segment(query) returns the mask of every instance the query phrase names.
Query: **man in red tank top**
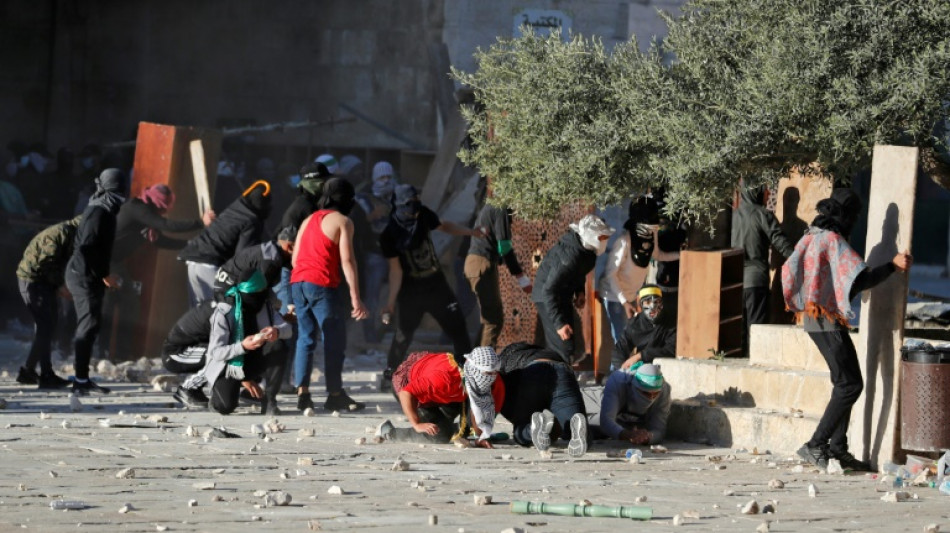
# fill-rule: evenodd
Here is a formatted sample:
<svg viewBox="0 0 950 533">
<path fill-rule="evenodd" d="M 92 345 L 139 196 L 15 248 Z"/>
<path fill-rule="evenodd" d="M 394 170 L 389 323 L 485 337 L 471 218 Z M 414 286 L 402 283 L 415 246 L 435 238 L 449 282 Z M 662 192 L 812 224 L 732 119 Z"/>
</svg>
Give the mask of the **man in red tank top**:
<svg viewBox="0 0 950 533">
<path fill-rule="evenodd" d="M 342 387 L 342 371 L 346 345 L 345 313 L 339 285 L 344 276 L 349 287 L 352 310 L 351 316 L 357 320 L 366 318 L 367 313 L 360 297 L 357 267 L 353 246 L 353 223 L 347 216 L 356 202 L 354 186 L 343 178 L 331 178 L 324 186 L 324 192 L 317 210 L 301 224 L 295 245 L 292 262 L 291 290 L 298 322 L 298 337 L 294 363 L 294 376 L 298 397 L 297 407 L 302 411 L 314 406 L 309 390 L 317 328 L 323 333 L 324 347 L 324 370 L 328 395 L 324 408 L 330 411 L 346 410 L 351 411 L 362 410 L 366 405 L 351 399 Z"/>
</svg>

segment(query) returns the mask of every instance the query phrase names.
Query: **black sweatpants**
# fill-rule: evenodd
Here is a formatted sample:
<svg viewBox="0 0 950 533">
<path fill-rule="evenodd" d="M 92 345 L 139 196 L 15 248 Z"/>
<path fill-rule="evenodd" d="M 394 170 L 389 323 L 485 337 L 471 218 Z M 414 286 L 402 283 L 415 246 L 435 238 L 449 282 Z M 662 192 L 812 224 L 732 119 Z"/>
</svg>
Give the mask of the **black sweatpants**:
<svg viewBox="0 0 950 533">
<path fill-rule="evenodd" d="M 743 354 L 748 355 L 749 346 L 750 340 L 751 326 L 757 324 L 764 324 L 768 323 L 768 307 L 769 287 L 750 287 L 743 289 L 743 324 L 744 328 L 743 345 Z"/>
<path fill-rule="evenodd" d="M 101 313 L 105 287 L 101 279 L 89 279 L 67 271 L 66 280 L 66 285 L 72 296 L 76 312 L 77 323 L 74 338 L 75 368 L 75 378 L 84 380 L 89 378 L 89 368 L 93 348 L 101 326 Z"/>
<path fill-rule="evenodd" d="M 266 379 L 267 386 L 264 392 L 264 401 L 268 404 L 273 405 L 280 390 L 281 382 L 287 360 L 287 350 L 282 341 L 266 344 L 264 349 L 245 354 L 244 365 L 245 380 L 260 382 Z M 241 380 L 226 377 L 227 368 L 224 368 L 212 388 L 209 406 L 215 411 L 221 414 L 230 414 L 238 407 L 239 395 L 243 386 Z"/>
<path fill-rule="evenodd" d="M 576 318 L 576 313 L 572 311 L 572 323 L 573 335 L 567 340 L 562 340 L 556 331 L 564 324 L 554 324 L 550 316 L 547 305 L 539 302 L 534 302 L 538 313 L 538 322 L 543 332 L 543 344 L 540 339 L 536 338 L 535 343 L 544 345 L 548 348 L 558 353 L 566 363 L 572 364 L 576 350 L 576 344 L 575 340 L 582 336 L 582 332 L 578 325 Z"/>
<path fill-rule="evenodd" d="M 58 315 L 57 288 L 47 283 L 41 282 L 34 282 L 18 279 L 20 293 L 34 321 L 34 338 L 28 358 L 24 366 L 28 369 L 35 370 L 38 363 L 42 375 L 48 375 L 53 373 L 51 361 L 51 345 Z"/>
<path fill-rule="evenodd" d="M 439 430 L 437 434 L 433 436 L 423 433 L 416 432 L 412 427 L 406 428 L 394 428 L 390 434 L 389 440 L 396 442 L 441 443 L 448 443 L 458 430 L 458 426 L 455 421 L 462 413 L 462 403 L 453 403 L 451 404 L 442 404 L 417 408 L 417 414 L 421 423 L 432 423 L 438 426 Z"/>
<path fill-rule="evenodd" d="M 472 351 L 472 346 L 465 320 L 455 296 L 442 273 L 438 273 L 420 280 L 405 277 L 397 298 L 397 328 L 388 354 L 387 367 L 395 370 L 405 359 L 416 330 L 420 324 L 425 313 L 430 314 L 451 339 L 454 347 L 453 355 L 460 366 L 464 363 L 464 355 Z"/>
<path fill-rule="evenodd" d="M 828 365 L 833 386 L 831 397 L 813 435 L 807 444 L 811 447 L 827 446 L 832 453 L 848 452 L 847 433 L 852 407 L 863 390 L 863 380 L 855 348 L 848 332 L 841 330 L 835 331 L 807 332 L 815 343 Z"/>
<path fill-rule="evenodd" d="M 205 366 L 208 347 L 206 343 L 197 344 L 192 346 L 182 346 L 171 344 L 166 341 L 163 345 L 162 356 L 162 362 L 164 367 L 169 371 L 175 373 L 194 373 L 199 371 Z"/>
</svg>

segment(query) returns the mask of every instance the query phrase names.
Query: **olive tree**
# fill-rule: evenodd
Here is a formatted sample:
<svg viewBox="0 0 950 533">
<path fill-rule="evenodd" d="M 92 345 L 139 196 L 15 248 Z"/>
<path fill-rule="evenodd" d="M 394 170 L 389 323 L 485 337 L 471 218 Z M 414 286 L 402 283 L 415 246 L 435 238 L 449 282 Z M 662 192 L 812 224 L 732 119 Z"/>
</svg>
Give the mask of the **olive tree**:
<svg viewBox="0 0 950 533">
<path fill-rule="evenodd" d="M 459 155 L 491 178 L 496 199 L 532 216 L 545 216 L 564 203 L 579 201 L 602 205 L 621 201 L 633 192 L 661 185 L 667 189 L 670 210 L 705 219 L 717 212 L 742 178 L 750 185 L 773 181 L 795 167 L 845 180 L 867 166 L 876 143 L 913 145 L 922 148 L 927 169 L 939 174 L 945 167 L 935 153 L 943 147 L 941 125 L 948 114 L 947 101 L 950 94 L 950 3 L 930 0 L 692 0 L 677 18 L 665 15 L 670 35 L 643 54 L 634 39 L 607 53 L 599 40 L 573 36 L 565 42 L 555 33 L 547 37 L 531 35 L 505 40 L 475 54 L 479 66 L 474 73 L 453 72 L 457 80 L 472 87 L 478 106 L 466 111 L 474 144 Z"/>
</svg>

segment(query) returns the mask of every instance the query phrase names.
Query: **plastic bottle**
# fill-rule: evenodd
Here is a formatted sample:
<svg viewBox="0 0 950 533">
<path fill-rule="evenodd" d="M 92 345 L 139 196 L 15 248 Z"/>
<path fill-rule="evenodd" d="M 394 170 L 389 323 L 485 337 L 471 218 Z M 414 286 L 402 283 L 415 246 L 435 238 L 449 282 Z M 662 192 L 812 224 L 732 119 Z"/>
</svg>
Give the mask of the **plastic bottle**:
<svg viewBox="0 0 950 533">
<path fill-rule="evenodd" d="M 630 448 L 632 449 L 627 449 L 624 453 L 624 457 L 629 460 L 635 456 L 641 460 L 643 456 L 641 449 Z"/>
<path fill-rule="evenodd" d="M 947 451 L 940 459 L 938 462 L 937 471 L 937 480 L 938 484 L 943 481 L 944 477 L 950 475 L 950 471 L 947 469 L 950 468 L 950 451 Z"/>
<path fill-rule="evenodd" d="M 50 508 L 53 510 L 79 510 L 84 509 L 88 506 L 84 502 L 80 501 L 70 500 L 54 500 L 50 502 Z"/>
</svg>

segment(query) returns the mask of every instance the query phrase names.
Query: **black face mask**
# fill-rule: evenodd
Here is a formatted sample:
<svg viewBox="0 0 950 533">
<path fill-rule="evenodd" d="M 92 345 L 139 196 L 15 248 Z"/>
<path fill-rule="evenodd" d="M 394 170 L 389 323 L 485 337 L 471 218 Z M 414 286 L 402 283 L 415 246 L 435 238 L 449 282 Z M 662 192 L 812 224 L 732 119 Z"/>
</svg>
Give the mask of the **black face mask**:
<svg viewBox="0 0 950 533">
<path fill-rule="evenodd" d="M 402 222 L 409 222 L 414 220 L 417 218 L 422 206 L 421 201 L 417 200 L 410 200 L 404 204 L 396 206 L 392 215 Z"/>
</svg>

